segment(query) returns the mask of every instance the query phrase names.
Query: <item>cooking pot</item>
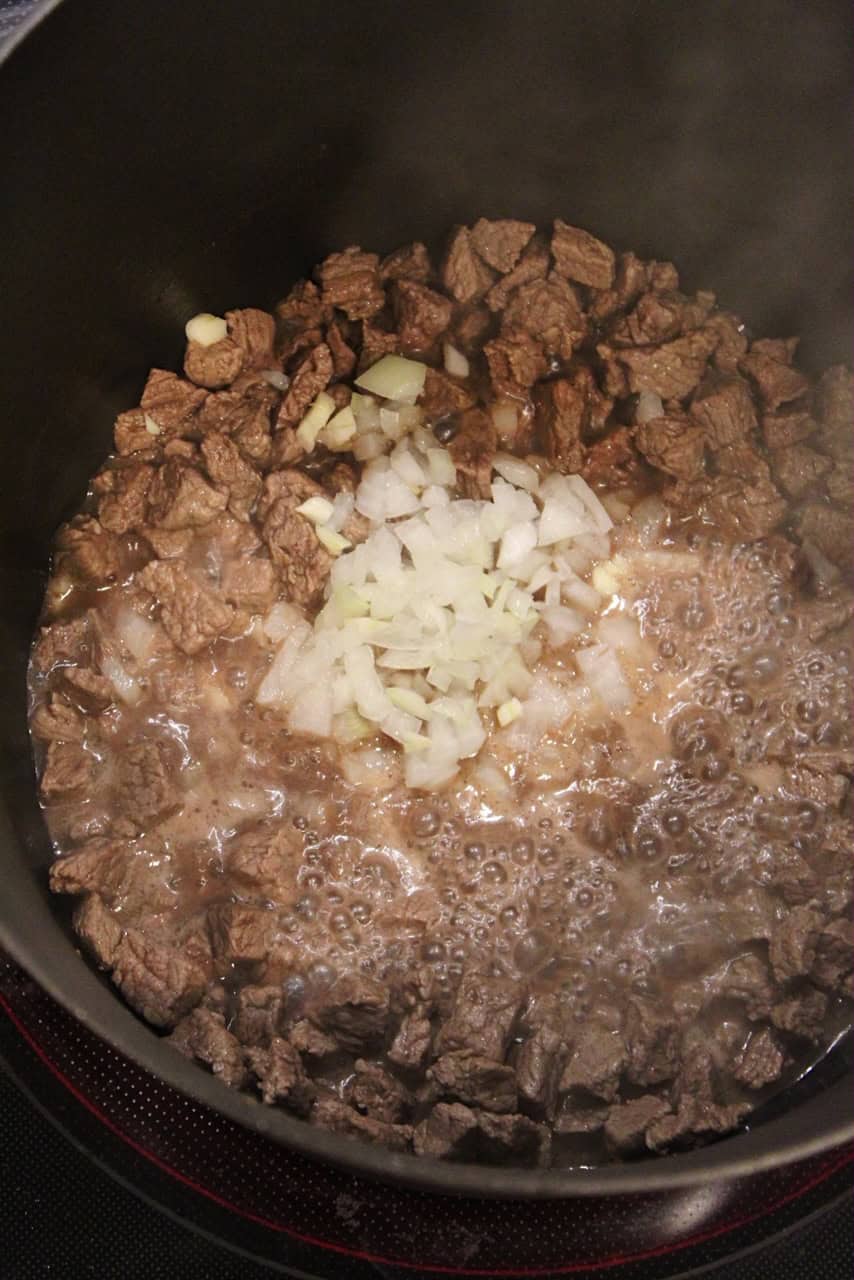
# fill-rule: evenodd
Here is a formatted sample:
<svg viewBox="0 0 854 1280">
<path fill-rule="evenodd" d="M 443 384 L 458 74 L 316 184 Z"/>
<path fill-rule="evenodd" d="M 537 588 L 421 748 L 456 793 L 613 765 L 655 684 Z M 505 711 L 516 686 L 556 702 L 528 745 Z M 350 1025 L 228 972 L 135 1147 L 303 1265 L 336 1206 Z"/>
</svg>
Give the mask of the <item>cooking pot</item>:
<svg viewBox="0 0 854 1280">
<path fill-rule="evenodd" d="M 743 1133 L 696 1152 L 594 1170 L 526 1171 L 444 1165 L 354 1144 L 231 1091 L 163 1044 L 79 954 L 70 928 L 66 901 L 48 896 L 51 849 L 38 807 L 26 723 L 25 669 L 54 531 L 80 504 L 88 478 L 109 450 L 114 414 L 136 403 L 148 368 L 180 363 L 185 319 L 197 311 L 270 304 L 326 252 L 354 242 L 384 252 L 412 238 L 434 241 L 453 223 L 506 214 L 545 223 L 557 214 L 645 257 L 674 258 L 690 288 L 710 286 L 759 333 L 803 335 L 802 360 L 812 370 L 849 357 L 852 290 L 849 255 L 851 168 L 848 140 L 849 11 L 843 0 L 666 3 L 480 0 L 454 5 L 418 0 L 326 3 L 68 0 L 40 5 L 0 73 L 2 203 L 0 221 L 4 319 L 0 351 L 2 590 L 0 649 L 2 767 L 0 942 L 51 994 L 101 1037 L 178 1089 L 310 1156 L 440 1190 L 521 1196 L 558 1196 L 672 1187 L 750 1172 L 814 1153 L 854 1137 L 854 1079 L 845 1045 Z"/>
</svg>

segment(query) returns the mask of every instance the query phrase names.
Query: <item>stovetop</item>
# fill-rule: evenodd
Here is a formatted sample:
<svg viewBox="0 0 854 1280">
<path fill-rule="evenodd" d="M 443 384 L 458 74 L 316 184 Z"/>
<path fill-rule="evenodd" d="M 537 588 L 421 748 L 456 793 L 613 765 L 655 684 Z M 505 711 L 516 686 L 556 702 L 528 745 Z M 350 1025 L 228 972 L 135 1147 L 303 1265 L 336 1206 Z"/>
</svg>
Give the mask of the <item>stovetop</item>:
<svg viewBox="0 0 854 1280">
<path fill-rule="evenodd" d="M 762 1175 L 664 1194 L 531 1203 L 452 1198 L 369 1182 L 338 1169 L 309 1162 L 165 1087 L 83 1028 L 7 957 L 0 953 L 0 1062 L 9 1074 L 0 1074 L 0 1192 L 0 1226 L 5 1228 L 0 1270 L 3 1280 L 83 1276 L 190 1280 L 287 1274 L 337 1280 L 401 1280 L 421 1276 L 577 1276 L 585 1280 L 663 1280 L 709 1272 L 735 1280 L 839 1280 L 854 1273 L 854 1149 L 847 1147 Z"/>
</svg>

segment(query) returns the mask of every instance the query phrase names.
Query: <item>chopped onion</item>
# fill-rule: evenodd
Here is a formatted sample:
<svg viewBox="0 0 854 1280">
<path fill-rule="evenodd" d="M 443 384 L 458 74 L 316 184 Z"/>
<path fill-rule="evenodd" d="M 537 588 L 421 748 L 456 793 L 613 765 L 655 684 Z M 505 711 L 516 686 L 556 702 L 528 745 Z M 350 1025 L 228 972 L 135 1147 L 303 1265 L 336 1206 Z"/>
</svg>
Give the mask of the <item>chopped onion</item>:
<svg viewBox="0 0 854 1280">
<path fill-rule="evenodd" d="M 278 369 L 266 369 L 261 371 L 260 375 L 269 385 L 282 392 L 286 391 L 290 383 L 290 378 Z"/>
<path fill-rule="evenodd" d="M 320 542 L 331 555 L 337 556 L 353 545 L 346 537 L 325 525 L 319 525 L 315 531 Z"/>
<path fill-rule="evenodd" d="M 500 440 L 504 443 L 508 443 L 512 441 L 517 430 L 518 414 L 516 406 L 509 403 L 497 403 L 492 406 L 491 414 L 496 431 Z"/>
<path fill-rule="evenodd" d="M 468 378 L 470 371 L 469 362 L 465 355 L 449 343 L 445 343 L 443 349 L 445 370 L 452 376 L 463 378 Z"/>
<path fill-rule="evenodd" d="M 639 394 L 635 417 L 637 423 L 642 424 L 660 417 L 664 415 L 664 405 L 659 395 L 645 389 Z"/>
<path fill-rule="evenodd" d="M 346 447 L 356 434 L 357 428 L 355 416 L 351 407 L 347 405 L 334 414 L 320 432 L 318 437 L 321 443 L 333 450 L 340 450 Z"/>
<path fill-rule="evenodd" d="M 631 704 L 631 695 L 616 654 L 607 644 L 598 643 L 576 651 L 575 658 L 579 670 L 591 690 L 612 712 L 626 709 Z"/>
<path fill-rule="evenodd" d="M 386 399 L 413 404 L 422 392 L 426 374 L 426 365 L 397 355 L 385 355 L 356 379 L 356 385 L 367 391 Z"/>
<path fill-rule="evenodd" d="M 321 391 L 305 415 L 296 431 L 297 440 L 307 452 L 311 452 L 315 445 L 319 433 L 329 420 L 335 410 L 335 403 L 328 393 Z"/>
<path fill-rule="evenodd" d="M 225 319 L 208 313 L 199 313 L 191 318 L 185 325 L 185 335 L 189 341 L 207 347 L 215 344 L 227 338 L 227 325 Z"/>
<path fill-rule="evenodd" d="M 315 525 L 321 525 L 328 522 L 333 513 L 333 504 L 327 499 L 318 495 L 310 498 L 297 507 L 296 511 Z"/>
<path fill-rule="evenodd" d="M 508 700 L 499 706 L 496 713 L 497 719 L 500 725 L 504 727 L 516 720 L 522 715 L 522 704 L 518 698 L 515 697 Z"/>
<path fill-rule="evenodd" d="M 497 564 L 499 569 L 507 569 L 518 565 L 537 544 L 537 529 L 533 522 L 513 524 L 502 537 Z"/>
<path fill-rule="evenodd" d="M 497 453 L 493 461 L 493 469 L 508 483 L 531 493 L 535 493 L 539 487 L 539 476 L 535 468 L 521 459 L 507 453 Z"/>
</svg>

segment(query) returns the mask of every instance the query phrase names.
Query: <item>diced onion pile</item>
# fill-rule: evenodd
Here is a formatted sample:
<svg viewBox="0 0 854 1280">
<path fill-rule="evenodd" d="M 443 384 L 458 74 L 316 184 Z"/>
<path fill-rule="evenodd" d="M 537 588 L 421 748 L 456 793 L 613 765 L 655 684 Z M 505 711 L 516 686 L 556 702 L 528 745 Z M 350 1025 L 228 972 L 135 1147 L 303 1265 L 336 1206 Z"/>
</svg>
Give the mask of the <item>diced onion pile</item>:
<svg viewBox="0 0 854 1280">
<path fill-rule="evenodd" d="M 365 394 L 354 394 L 349 411 L 353 423 L 346 446 L 365 462 L 356 495 L 311 499 L 299 509 L 335 556 L 325 604 L 312 625 L 289 604 L 276 604 L 263 622 L 264 635 L 278 648 L 257 693 L 257 703 L 283 713 L 291 729 L 351 744 L 380 732 L 403 748 L 407 786 L 432 790 L 453 779 L 463 759 L 477 755 L 488 731 L 522 722 L 537 693 L 533 671 L 545 639 L 555 649 L 577 641 L 616 586 L 617 563 L 609 569 L 611 516 L 583 479 L 551 472 L 542 479 L 536 468 L 511 455 L 497 455 L 489 501 L 455 498 L 456 471 L 450 454 L 423 425 L 422 411 L 413 403 L 423 386 L 424 366 L 400 357 L 385 357 L 357 380 Z M 580 681 L 611 710 L 625 709 L 631 697 L 614 647 L 597 631 L 595 643 L 574 652 Z M 319 396 L 299 428 L 307 441 L 321 439 L 334 419 Z M 373 526 L 366 540 L 353 548 L 338 532 L 354 508 Z M 594 569 L 593 585 L 581 576 Z"/>
</svg>

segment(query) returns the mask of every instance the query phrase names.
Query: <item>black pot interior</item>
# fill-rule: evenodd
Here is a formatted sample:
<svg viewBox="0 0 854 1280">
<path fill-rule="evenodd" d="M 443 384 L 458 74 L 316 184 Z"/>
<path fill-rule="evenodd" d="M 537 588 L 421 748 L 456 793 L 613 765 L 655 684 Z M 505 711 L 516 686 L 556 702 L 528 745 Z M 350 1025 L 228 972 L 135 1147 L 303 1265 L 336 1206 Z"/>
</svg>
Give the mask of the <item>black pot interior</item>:
<svg viewBox="0 0 854 1280">
<path fill-rule="evenodd" d="M 442 1167 L 357 1148 L 234 1095 L 165 1049 L 76 954 L 63 912 L 44 892 L 50 848 L 36 805 L 25 719 L 24 668 L 54 530 L 81 500 L 88 476 L 107 452 L 114 413 L 136 403 L 148 366 L 178 364 L 185 319 L 195 311 L 270 304 L 327 251 L 355 242 L 384 252 L 413 237 L 435 242 L 453 222 L 507 214 L 545 223 L 557 214 L 643 256 L 675 259 L 689 288 L 710 287 L 758 333 L 803 336 L 801 359 L 811 369 L 849 358 L 851 331 L 849 81 L 851 21 L 841 0 L 668 3 L 476 0 L 461 6 L 382 0 L 314 7 L 271 0 L 211 6 L 202 0 L 125 5 L 105 0 L 66 0 L 13 52 L 0 73 L 2 200 L 0 222 L 4 323 L 0 345 L 2 586 L 0 637 L 2 773 L 0 940 L 47 988 L 90 1026 L 176 1086 L 312 1154 L 435 1186 L 488 1193 L 561 1194 L 681 1183 L 767 1165 L 839 1142 L 854 1132 L 850 1067 L 832 1064 L 807 1100 L 704 1152 L 594 1174 L 526 1174 Z"/>
</svg>

